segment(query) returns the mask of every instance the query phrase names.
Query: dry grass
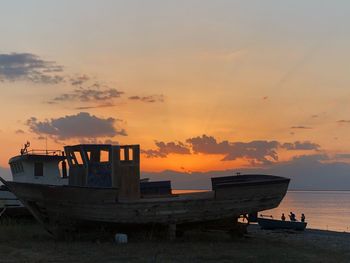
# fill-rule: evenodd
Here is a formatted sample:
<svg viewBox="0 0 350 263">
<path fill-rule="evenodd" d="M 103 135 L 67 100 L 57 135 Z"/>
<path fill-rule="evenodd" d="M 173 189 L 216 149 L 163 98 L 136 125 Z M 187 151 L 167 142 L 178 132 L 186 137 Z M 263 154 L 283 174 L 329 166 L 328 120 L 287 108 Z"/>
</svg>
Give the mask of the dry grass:
<svg viewBox="0 0 350 263">
<path fill-rule="evenodd" d="M 56 241 L 37 224 L 32 221 L 12 222 L 14 221 L 0 223 L 0 262 L 7 262 L 294 262 L 350 262 L 350 256 L 349 251 L 326 247 L 318 247 L 314 244 L 289 242 L 287 237 L 285 241 L 278 240 L 260 235 L 254 235 L 249 238 L 237 238 L 233 239 L 221 232 L 204 233 L 200 232 L 189 232 L 183 237 L 173 242 L 162 240 L 150 241 L 137 235 L 131 236 L 128 244 L 118 245 L 112 242 L 113 232 L 110 238 L 101 240 L 87 241 L 80 240 L 70 241 Z"/>
</svg>

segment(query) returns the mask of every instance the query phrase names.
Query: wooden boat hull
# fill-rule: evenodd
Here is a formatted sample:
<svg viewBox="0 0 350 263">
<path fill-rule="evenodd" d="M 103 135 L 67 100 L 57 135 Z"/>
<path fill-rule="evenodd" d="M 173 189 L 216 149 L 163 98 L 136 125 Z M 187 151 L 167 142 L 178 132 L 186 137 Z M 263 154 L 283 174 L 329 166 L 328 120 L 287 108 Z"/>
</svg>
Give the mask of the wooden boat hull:
<svg viewBox="0 0 350 263">
<path fill-rule="evenodd" d="M 292 221 L 285 221 L 273 219 L 263 218 L 258 218 L 258 223 L 262 229 L 271 229 L 269 230 L 278 229 L 282 229 L 297 230 L 302 231 L 306 229 L 307 224 L 306 222 Z"/>
<path fill-rule="evenodd" d="M 225 187 L 221 188 L 220 183 L 214 191 L 186 194 L 160 196 L 156 197 L 145 197 L 135 201 L 116 200 L 119 190 L 115 188 L 97 188 L 87 187 L 43 185 L 13 182 L 4 182 L 9 189 L 15 194 L 34 216 L 38 221 L 45 225 L 48 230 L 53 226 L 77 225 L 83 222 L 100 222 L 122 224 L 183 224 L 187 223 L 211 221 L 230 218 L 236 218 L 240 215 L 271 209 L 277 207 L 285 195 L 289 184 L 289 179 L 271 176 L 270 180 L 257 180 L 238 182 L 225 183 Z"/>
</svg>

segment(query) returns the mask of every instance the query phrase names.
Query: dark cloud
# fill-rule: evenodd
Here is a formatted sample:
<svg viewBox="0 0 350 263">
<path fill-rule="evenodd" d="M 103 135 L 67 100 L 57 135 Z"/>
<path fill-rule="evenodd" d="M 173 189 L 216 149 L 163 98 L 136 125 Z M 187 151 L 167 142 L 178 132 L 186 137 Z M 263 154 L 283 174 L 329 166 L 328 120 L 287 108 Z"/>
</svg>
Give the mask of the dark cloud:
<svg viewBox="0 0 350 263">
<path fill-rule="evenodd" d="M 36 82 L 36 83 L 55 84 L 60 83 L 64 81 L 64 77 L 58 74 L 63 71 L 63 67 L 57 64 L 53 61 L 46 61 L 37 56 L 33 54 L 27 53 L 12 53 L 8 54 L 0 54 L 0 79 L 10 81 L 22 80 Z"/>
<path fill-rule="evenodd" d="M 24 134 L 25 132 L 21 129 L 19 129 L 14 132 L 17 134 Z"/>
<path fill-rule="evenodd" d="M 154 150 L 142 150 L 142 153 L 146 155 L 147 158 L 151 158 L 158 157 L 163 158 L 167 157 L 168 154 L 173 154 L 171 153 L 178 154 L 190 154 L 190 150 L 186 145 L 181 142 L 171 142 L 167 143 L 163 142 L 155 142 L 156 145 L 158 149 Z"/>
<path fill-rule="evenodd" d="M 75 92 L 78 96 L 79 100 L 83 102 L 96 101 L 100 101 L 109 100 L 114 98 L 118 98 L 125 93 L 114 88 L 110 88 L 105 90 L 101 90 L 96 88 L 89 88 L 85 89 L 81 88 L 82 89 L 75 90 Z"/>
<path fill-rule="evenodd" d="M 335 157 L 337 159 L 350 159 L 350 153 L 347 153 L 343 154 L 336 154 Z"/>
<path fill-rule="evenodd" d="M 116 141 L 110 139 L 102 140 L 104 139 L 94 138 L 82 138 L 78 140 L 79 143 L 84 144 L 104 144 L 119 145 L 119 143 L 120 142 Z"/>
<path fill-rule="evenodd" d="M 231 149 L 223 159 L 223 161 L 227 161 L 234 160 L 241 158 L 245 158 L 252 164 L 269 164 L 273 162 L 278 161 L 278 156 L 276 151 L 279 145 L 278 141 L 254 141 L 250 142 L 238 142 L 232 143 Z"/>
<path fill-rule="evenodd" d="M 186 142 L 190 144 L 192 148 L 194 153 L 211 154 L 222 154 L 226 156 L 221 160 L 226 161 L 237 160 L 235 159 L 244 158 L 253 164 L 267 164 L 278 160 L 278 156 L 276 151 L 280 144 L 276 141 L 262 141 L 240 142 L 230 142 L 226 141 L 218 142 L 213 136 L 202 135 L 202 137 L 196 137 L 188 139 Z"/>
<path fill-rule="evenodd" d="M 331 158 L 326 154 L 313 154 L 309 155 L 302 155 L 294 156 L 290 162 L 307 163 L 315 162 L 319 162 L 331 160 Z"/>
<path fill-rule="evenodd" d="M 80 110 L 84 110 L 98 108 L 104 108 L 117 106 L 115 104 L 111 103 L 104 103 L 106 104 L 102 104 L 94 106 L 83 106 L 77 107 L 74 109 Z"/>
<path fill-rule="evenodd" d="M 293 126 L 289 128 L 293 129 L 312 129 L 312 127 L 304 126 Z"/>
<path fill-rule="evenodd" d="M 113 102 L 114 99 L 119 98 L 124 94 L 124 92 L 110 87 L 107 85 L 95 80 L 91 82 L 91 78 L 85 75 L 70 78 L 70 83 L 74 89 L 70 92 L 61 94 L 46 103 L 50 104 L 56 104 L 66 102 L 72 102 L 76 103 L 78 102 L 83 103 L 83 105 L 75 107 L 75 109 L 82 110 L 97 108 L 103 108 L 116 106 Z"/>
<path fill-rule="evenodd" d="M 346 120 L 342 119 L 343 120 L 338 120 L 337 123 L 342 124 L 350 124 L 350 120 Z"/>
<path fill-rule="evenodd" d="M 91 102 L 107 101 L 115 98 L 119 98 L 124 92 L 116 90 L 115 88 L 101 89 L 99 85 L 94 85 L 89 87 L 76 89 L 71 93 L 68 93 L 62 94 L 58 96 L 53 99 L 54 102 L 69 101 Z"/>
<path fill-rule="evenodd" d="M 212 136 L 203 135 L 187 139 L 186 143 L 178 142 L 177 143 L 171 142 L 166 144 L 163 142 L 155 142 L 158 149 L 154 150 L 152 149 L 143 151 L 147 158 L 158 157 L 165 158 L 169 153 L 186 154 L 215 154 L 224 156 L 222 161 L 231 161 L 239 159 L 245 159 L 253 165 L 265 165 L 275 163 L 278 161 L 278 155 L 277 151 L 280 149 L 293 150 L 311 150 L 320 151 L 320 145 L 307 141 L 302 142 L 298 141 L 291 143 L 282 143 L 275 141 L 258 140 L 247 142 L 230 142 L 226 140 L 222 141 L 217 141 L 217 139 Z"/>
<path fill-rule="evenodd" d="M 131 96 L 128 98 L 129 100 L 140 101 L 148 103 L 163 102 L 164 102 L 164 95 L 152 95 L 150 96 Z"/>
<path fill-rule="evenodd" d="M 106 139 L 104 142 L 104 144 L 119 145 L 119 143 L 120 142 L 116 141 L 110 139 Z"/>
<path fill-rule="evenodd" d="M 210 154 L 217 154 L 224 155 L 223 161 L 229 161 L 244 158 L 253 164 L 267 164 L 278 160 L 278 156 L 276 151 L 279 145 L 278 141 L 255 141 L 244 143 L 246 142 L 231 142 L 225 141 L 219 142 L 212 136 L 203 135 L 196 137 L 190 138 L 186 140 L 187 145 L 180 142 L 176 143 L 172 142 L 166 144 L 162 142 L 156 143 L 158 150 L 151 150 L 143 151 L 147 157 L 165 157 L 170 153 L 187 154 L 191 153 L 190 148 L 193 153 Z"/>
<path fill-rule="evenodd" d="M 62 94 L 54 98 L 53 101 L 50 101 L 47 103 L 52 104 L 56 104 L 58 100 L 59 101 L 69 101 L 74 99 L 76 97 L 72 95 L 74 94 L 70 94 L 66 93 L 64 94 Z"/>
<path fill-rule="evenodd" d="M 283 148 L 287 150 L 316 150 L 316 151 L 320 149 L 320 145 L 313 143 L 309 141 L 302 142 L 298 141 L 297 141 L 293 143 L 284 143 L 280 146 Z"/>
<path fill-rule="evenodd" d="M 42 136 L 42 135 L 46 135 L 59 140 L 70 139 L 75 138 L 82 139 L 86 138 L 87 139 L 102 137 L 113 137 L 119 135 L 126 136 L 127 134 L 124 129 L 119 129 L 115 128 L 115 125 L 118 120 L 111 118 L 103 119 L 105 118 L 100 118 L 85 112 L 81 112 L 76 115 L 72 115 L 59 118 L 41 121 L 38 120 L 34 117 L 30 118 L 26 123 L 31 131 Z"/>
<path fill-rule="evenodd" d="M 74 86 L 80 86 L 84 84 L 85 83 L 90 80 L 90 77 L 84 74 L 84 75 L 74 77 L 70 78 L 70 84 Z"/>
<path fill-rule="evenodd" d="M 47 102 L 49 104 L 55 104 L 65 102 L 78 102 L 86 104 L 75 108 L 76 109 L 83 110 L 96 108 L 113 107 L 115 106 L 114 100 L 121 97 L 124 93 L 124 92 L 100 83 L 98 82 L 88 85 L 89 78 L 84 75 L 75 79 L 71 79 L 71 84 L 74 86 L 79 86 L 79 88 L 75 88 L 72 92 L 62 94 L 58 96 Z M 146 96 L 142 97 L 138 96 L 133 96 L 129 97 L 129 100 L 140 101 L 147 103 L 164 102 L 164 95 L 153 95 L 151 96 Z"/>
<path fill-rule="evenodd" d="M 141 153 L 146 155 L 147 158 L 164 158 L 168 156 L 168 154 L 166 153 L 162 153 L 161 151 L 157 150 L 150 149 L 146 150 L 142 150 L 141 148 Z"/>
<path fill-rule="evenodd" d="M 225 154 L 229 152 L 231 146 L 229 142 L 227 141 L 223 141 L 219 143 L 217 141 L 214 137 L 205 135 L 202 135 L 202 137 L 199 136 L 197 137 L 187 139 L 186 142 L 190 144 L 192 148 L 194 153 L 215 154 Z"/>
<path fill-rule="evenodd" d="M 55 104 L 70 101 L 92 104 L 93 105 L 87 105 L 76 107 L 76 109 L 84 110 L 89 109 L 107 107 L 111 107 L 115 106 L 114 100 L 121 97 L 125 93 L 122 91 L 95 82 L 94 84 L 86 87 L 82 86 L 76 89 L 69 93 L 64 93 L 58 96 L 47 102 L 49 104 Z M 129 100 L 140 101 L 147 103 L 164 102 L 164 95 L 153 95 L 151 96 L 146 96 L 142 97 L 138 96 L 132 96 L 128 98 Z M 82 85 L 85 84 L 81 81 L 77 80 L 74 85 Z M 101 102 L 107 102 L 102 104 Z"/>
</svg>

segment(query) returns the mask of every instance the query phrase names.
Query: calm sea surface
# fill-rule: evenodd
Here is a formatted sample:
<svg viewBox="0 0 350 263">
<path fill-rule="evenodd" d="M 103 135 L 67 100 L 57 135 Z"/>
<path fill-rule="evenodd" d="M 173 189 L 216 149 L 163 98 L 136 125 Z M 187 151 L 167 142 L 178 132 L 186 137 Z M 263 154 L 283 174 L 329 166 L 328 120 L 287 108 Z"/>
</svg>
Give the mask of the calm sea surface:
<svg viewBox="0 0 350 263">
<path fill-rule="evenodd" d="M 299 221 L 301 213 L 305 214 L 308 224 L 307 228 L 314 228 L 327 230 L 342 231 L 350 232 L 350 191 L 288 191 L 285 197 L 279 207 L 272 210 L 264 211 L 258 214 L 271 215 L 278 220 L 283 212 L 289 220 L 288 215 L 292 210 L 296 215 Z"/>
<path fill-rule="evenodd" d="M 289 221 L 288 215 L 291 211 L 296 214 L 298 221 L 302 212 L 306 215 L 307 228 L 311 228 L 327 230 L 350 232 L 350 191 L 288 191 L 286 195 L 278 208 L 261 212 L 258 214 L 268 215 L 272 215 L 273 218 L 280 219 L 283 212 Z M 174 193 L 198 192 L 198 190 L 175 190 Z"/>
</svg>

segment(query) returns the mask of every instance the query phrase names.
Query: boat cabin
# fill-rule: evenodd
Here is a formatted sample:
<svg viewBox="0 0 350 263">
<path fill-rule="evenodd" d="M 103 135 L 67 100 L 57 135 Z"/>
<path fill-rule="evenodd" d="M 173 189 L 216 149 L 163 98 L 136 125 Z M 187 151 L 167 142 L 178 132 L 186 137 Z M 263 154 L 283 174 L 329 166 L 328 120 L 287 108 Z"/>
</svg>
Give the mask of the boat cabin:
<svg viewBox="0 0 350 263">
<path fill-rule="evenodd" d="M 146 195 L 167 195 L 171 194 L 171 186 L 170 181 L 150 182 L 144 181 L 140 181 L 140 145 L 120 145 L 98 144 L 79 144 L 81 145 L 65 146 L 64 148 L 69 166 L 69 185 L 87 187 L 110 188 L 118 188 L 118 199 L 131 200 L 136 200 Z"/>
<path fill-rule="evenodd" d="M 68 183 L 66 164 L 65 157 L 61 151 L 53 150 L 35 150 L 27 151 L 22 149 L 20 155 L 13 157 L 9 160 L 11 171 L 13 177 L 13 181 L 19 182 L 32 183 L 44 184 L 61 185 Z"/>
</svg>

